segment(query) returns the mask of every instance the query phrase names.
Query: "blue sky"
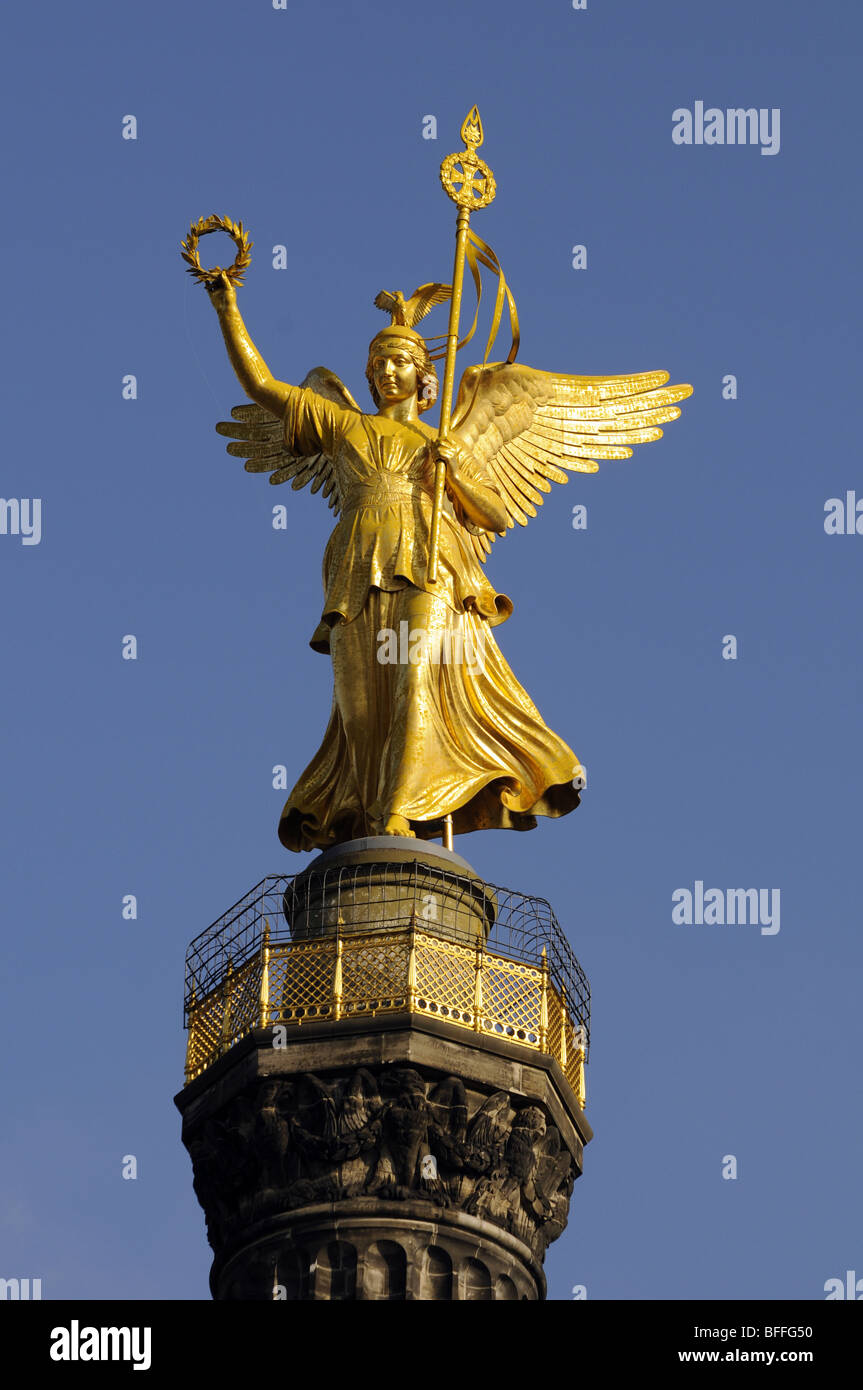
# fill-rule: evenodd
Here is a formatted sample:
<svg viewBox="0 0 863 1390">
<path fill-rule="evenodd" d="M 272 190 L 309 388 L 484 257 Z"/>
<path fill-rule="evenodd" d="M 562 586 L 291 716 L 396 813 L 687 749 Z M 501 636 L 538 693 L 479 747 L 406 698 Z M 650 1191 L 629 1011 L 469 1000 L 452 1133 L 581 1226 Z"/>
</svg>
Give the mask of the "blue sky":
<svg viewBox="0 0 863 1390">
<path fill-rule="evenodd" d="M 42 499 L 41 541 L 0 533 L 5 639 L 3 695 L 4 1112 L 0 1151 L 0 1276 L 42 1278 L 44 1297 L 206 1298 L 209 1253 L 172 1099 L 183 1078 L 182 987 L 185 944 L 263 876 L 307 864 L 278 845 L 274 764 L 297 776 L 319 744 L 332 689 L 329 663 L 306 646 L 320 608 L 320 561 L 332 518 L 317 496 L 270 488 L 227 457 L 213 427 L 240 399 L 206 295 L 183 272 L 178 245 L 191 220 L 215 210 L 245 220 L 257 245 L 240 306 L 274 374 L 296 383 L 319 361 L 337 372 L 360 400 L 376 292 L 450 277 L 453 215 L 436 172 L 472 102 L 478 102 L 499 194 L 474 224 L 499 255 L 519 306 L 524 363 L 589 375 L 663 368 L 696 390 L 662 440 L 553 492 L 537 520 L 496 546 L 488 572 L 517 608 L 496 636 L 517 677 L 588 768 L 589 787 L 577 812 L 525 835 L 496 831 L 459 838 L 455 847 L 490 881 L 548 898 L 591 980 L 595 1005 L 587 1111 L 595 1132 L 565 1232 L 546 1260 L 551 1299 L 585 1284 L 589 1298 L 824 1298 L 824 1281 L 863 1267 L 859 1205 L 861 535 L 826 535 L 824 503 L 863 486 L 854 416 L 859 395 L 859 11 L 847 4 L 591 0 L 583 12 L 564 3 L 310 4 L 89 3 L 84 9 L 50 2 L 5 13 L 2 164 L 5 427 L 2 497 Z M 781 930 L 673 924 L 672 893 L 704 886 L 781 889 Z M 781 111 L 781 148 L 673 143 L 673 112 L 696 104 Z M 288 530 L 272 530 L 273 503 L 290 503 Z M 121 1180 L 123 1154 L 137 1155 L 138 1181 Z M 122 636 L 137 635 L 138 661 L 121 660 Z M 121 898 L 138 895 L 138 920 L 122 920 Z M 124 115 L 137 116 L 137 140 L 120 137 Z M 572 269 L 572 246 L 587 246 L 587 269 Z M 124 375 L 137 376 L 137 400 L 121 398 Z M 287 246 L 287 269 L 271 268 L 275 244 Z M 587 529 L 570 525 L 576 503 L 587 505 Z M 737 1180 L 722 1180 L 724 1156 L 737 1157 Z M 725 636 L 737 637 L 737 660 L 722 659 Z M 422 139 L 430 113 L 440 138 Z"/>
</svg>

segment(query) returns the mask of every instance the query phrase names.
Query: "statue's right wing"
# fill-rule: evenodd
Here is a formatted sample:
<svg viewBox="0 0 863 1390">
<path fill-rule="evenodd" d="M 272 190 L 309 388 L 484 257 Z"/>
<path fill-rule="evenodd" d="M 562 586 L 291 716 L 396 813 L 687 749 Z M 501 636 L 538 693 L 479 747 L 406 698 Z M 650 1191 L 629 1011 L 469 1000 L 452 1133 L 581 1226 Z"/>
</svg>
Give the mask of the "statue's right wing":
<svg viewBox="0 0 863 1390">
<path fill-rule="evenodd" d="M 331 508 L 338 514 L 341 504 L 335 471 L 331 459 L 322 452 L 304 456 L 297 455 L 286 445 L 284 420 L 253 402 L 232 408 L 232 421 L 217 423 L 216 431 L 234 441 L 226 446 L 231 456 L 244 458 L 247 472 L 270 472 L 270 483 L 279 484 L 292 479 L 292 488 L 299 489 L 311 482 L 311 492 L 322 490 Z M 316 367 L 309 372 L 301 386 L 339 405 L 361 413 L 359 406 L 348 389 L 334 373 L 323 367 Z"/>
</svg>

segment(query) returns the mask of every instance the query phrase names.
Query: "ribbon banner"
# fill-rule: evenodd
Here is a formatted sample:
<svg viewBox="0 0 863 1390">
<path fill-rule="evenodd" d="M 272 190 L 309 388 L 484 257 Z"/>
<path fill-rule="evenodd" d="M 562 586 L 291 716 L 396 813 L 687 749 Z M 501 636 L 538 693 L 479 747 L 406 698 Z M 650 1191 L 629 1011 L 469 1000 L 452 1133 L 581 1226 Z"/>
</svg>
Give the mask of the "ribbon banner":
<svg viewBox="0 0 863 1390">
<path fill-rule="evenodd" d="M 480 264 L 490 270 L 497 278 L 497 289 L 493 314 L 481 367 L 486 366 L 501 325 L 504 303 L 508 308 L 511 337 L 511 343 L 505 362 L 510 363 L 515 361 L 520 343 L 520 334 L 517 310 L 513 295 L 506 281 L 500 262 L 491 247 L 469 227 L 465 252 L 465 258 L 473 279 L 476 295 L 476 306 L 472 322 L 466 334 L 457 342 L 457 351 L 470 342 L 476 332 L 482 295 L 482 281 Z M 477 374 L 471 399 L 463 413 L 451 423 L 455 426 L 463 424 L 472 407 L 481 376 Z M 446 349 L 444 345 L 430 354 L 433 360 L 441 360 L 445 355 Z M 434 337 L 445 339 L 447 335 L 443 334 Z"/>
</svg>

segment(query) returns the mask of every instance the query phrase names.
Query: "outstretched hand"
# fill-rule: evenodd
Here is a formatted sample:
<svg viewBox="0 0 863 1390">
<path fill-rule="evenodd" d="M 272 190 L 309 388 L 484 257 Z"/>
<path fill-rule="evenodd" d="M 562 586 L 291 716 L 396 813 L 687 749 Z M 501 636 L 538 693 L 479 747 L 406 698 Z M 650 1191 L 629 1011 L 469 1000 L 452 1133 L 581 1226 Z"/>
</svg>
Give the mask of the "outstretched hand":
<svg viewBox="0 0 863 1390">
<path fill-rule="evenodd" d="M 222 313 L 237 306 L 236 290 L 228 274 L 223 271 L 217 279 L 211 283 L 207 282 L 206 286 L 211 302 L 218 313 Z"/>
</svg>

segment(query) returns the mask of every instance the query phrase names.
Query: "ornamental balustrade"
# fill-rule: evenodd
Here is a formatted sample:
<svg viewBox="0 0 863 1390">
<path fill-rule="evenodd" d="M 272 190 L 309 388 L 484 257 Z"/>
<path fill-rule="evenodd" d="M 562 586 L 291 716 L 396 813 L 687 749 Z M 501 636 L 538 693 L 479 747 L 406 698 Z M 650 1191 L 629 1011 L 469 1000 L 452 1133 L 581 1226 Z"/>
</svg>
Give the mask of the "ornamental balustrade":
<svg viewBox="0 0 863 1390">
<path fill-rule="evenodd" d="M 271 1029 L 274 1043 L 285 1043 L 292 1030 L 317 1023 L 401 1013 L 423 1015 L 556 1058 L 582 1108 L 585 1102 L 585 1071 L 589 1042 L 589 986 L 547 902 L 484 883 L 474 876 L 416 861 L 404 864 L 365 864 L 266 878 L 191 944 L 186 963 L 187 1084 L 254 1029 Z"/>
</svg>

